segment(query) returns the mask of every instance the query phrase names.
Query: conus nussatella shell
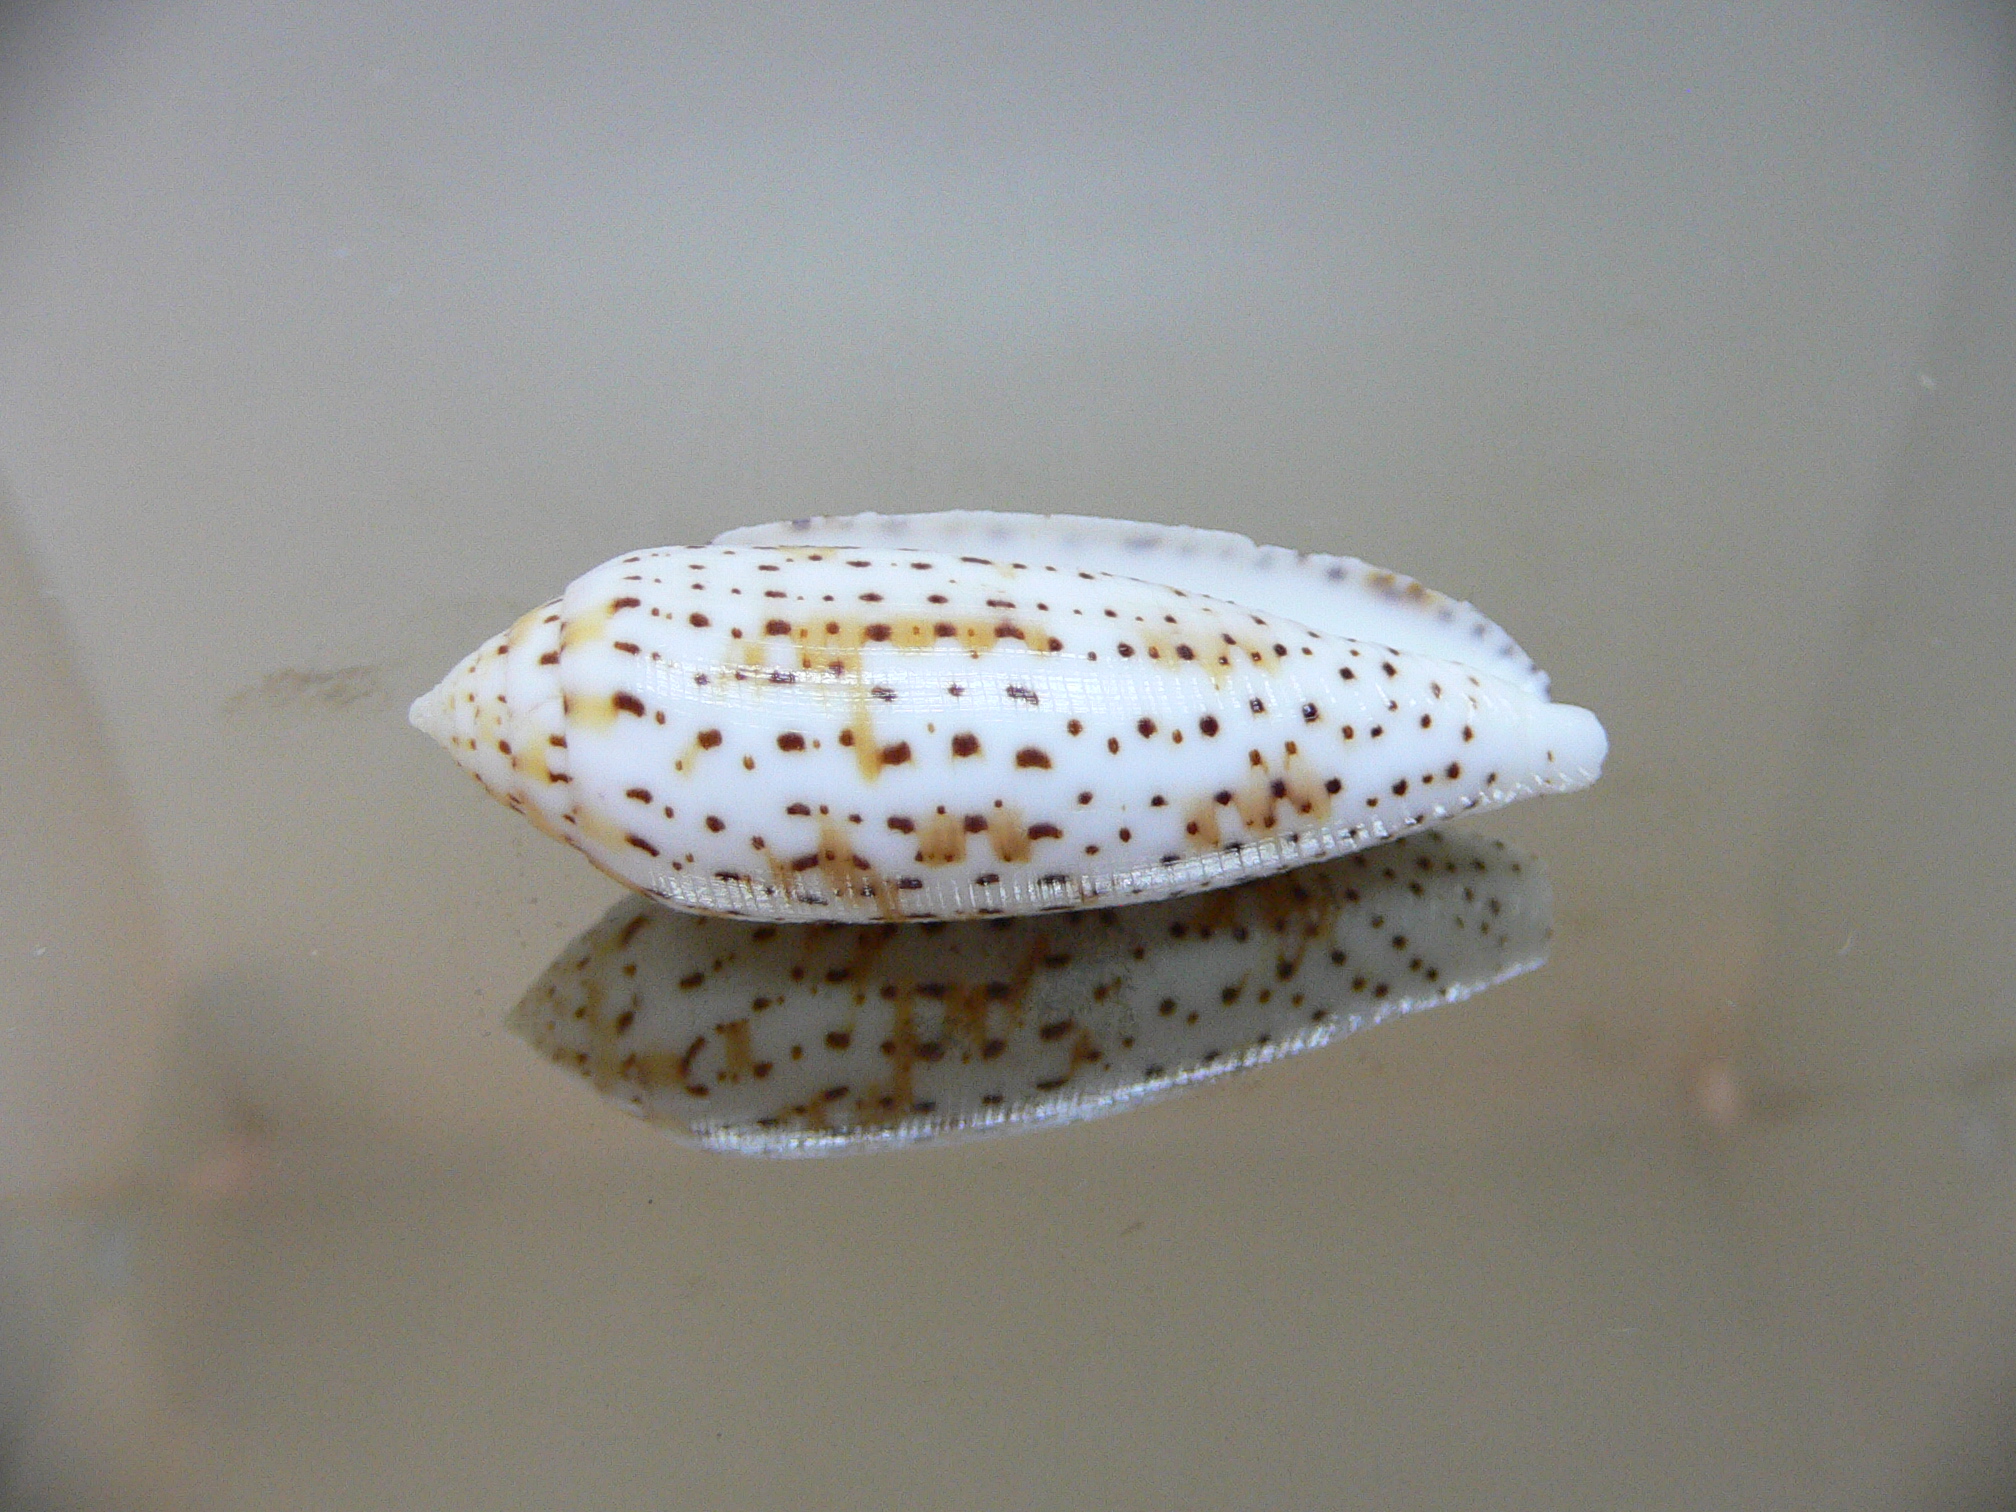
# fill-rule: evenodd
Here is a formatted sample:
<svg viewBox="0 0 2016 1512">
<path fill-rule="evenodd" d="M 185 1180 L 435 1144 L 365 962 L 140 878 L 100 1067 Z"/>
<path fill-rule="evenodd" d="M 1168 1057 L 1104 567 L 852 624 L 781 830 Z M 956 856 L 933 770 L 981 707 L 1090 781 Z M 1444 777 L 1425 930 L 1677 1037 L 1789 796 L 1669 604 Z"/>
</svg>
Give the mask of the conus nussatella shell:
<svg viewBox="0 0 2016 1512">
<path fill-rule="evenodd" d="M 1473 810 L 1593 782 L 1608 744 L 1589 711 L 1549 701 L 1546 680 L 1508 635 L 1468 606 L 1354 559 L 1298 554 L 1228 534 L 1085 518 L 961 513 L 815 519 L 731 532 L 707 547 L 640 550 L 597 567 L 480 648 L 412 706 L 411 718 L 505 803 L 627 885 L 684 910 L 779 920 L 945 919 L 1092 907 L 1199 892 L 1306 864 Z"/>
</svg>

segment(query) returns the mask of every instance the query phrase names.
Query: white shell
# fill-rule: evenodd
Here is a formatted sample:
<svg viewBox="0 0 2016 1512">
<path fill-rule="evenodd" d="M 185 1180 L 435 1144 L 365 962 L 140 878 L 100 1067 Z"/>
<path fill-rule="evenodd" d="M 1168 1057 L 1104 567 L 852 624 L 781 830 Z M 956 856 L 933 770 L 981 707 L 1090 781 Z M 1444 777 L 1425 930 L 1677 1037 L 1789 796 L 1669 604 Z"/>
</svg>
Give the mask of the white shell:
<svg viewBox="0 0 2016 1512">
<path fill-rule="evenodd" d="M 1079 518 L 958 513 L 795 522 L 730 533 L 711 547 L 644 550 L 606 563 L 487 643 L 412 707 L 411 716 L 499 798 L 623 883 L 686 910 L 782 920 L 956 918 L 1141 901 L 1213 888 L 1345 852 L 1463 812 L 1595 781 L 1608 745 L 1591 713 L 1548 701 L 1545 678 L 1509 637 L 1469 607 L 1352 559 L 1297 555 L 1227 534 Z"/>
<path fill-rule="evenodd" d="M 1308 1049 L 1404 1012 L 1455 1001 L 1543 962 L 1552 897 L 1539 864 L 1498 842 L 1430 833 L 1243 887 L 1134 908 L 920 926 L 786 927 L 676 915 L 645 899 L 625 899 L 563 951 L 510 1014 L 508 1024 L 542 1054 L 581 1075 L 608 1099 L 685 1140 L 740 1153 L 799 1156 L 953 1139 L 1099 1116 L 1229 1072 Z"/>
</svg>

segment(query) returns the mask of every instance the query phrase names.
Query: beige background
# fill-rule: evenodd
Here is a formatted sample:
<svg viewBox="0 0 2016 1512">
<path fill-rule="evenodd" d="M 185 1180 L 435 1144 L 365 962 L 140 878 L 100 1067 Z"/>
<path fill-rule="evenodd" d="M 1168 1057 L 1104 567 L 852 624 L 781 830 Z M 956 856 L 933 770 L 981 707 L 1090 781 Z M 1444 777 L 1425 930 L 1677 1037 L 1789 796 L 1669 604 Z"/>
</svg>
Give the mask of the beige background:
<svg viewBox="0 0 2016 1512">
<path fill-rule="evenodd" d="M 2016 177 L 2007 28 L 1993 10 L 1895 5 L 1566 7 L 806 8 L 261 7 L 224 2 L 128 9 L 54 3 L 0 14 L 0 505 L 0 1494 L 19 1507 L 1601 1507 L 1989 1505 L 2008 1492 L 2016 1259 L 2011 743 L 2016 733 Z M 608 554 L 815 509 L 1050 508 L 1212 525 L 1386 563 L 1485 606 L 1611 729 L 1611 771 L 1594 792 L 1487 822 L 1548 860 L 1559 904 L 1553 964 L 1489 996 L 1125 1118 L 986 1145 L 784 1166 L 693 1154 L 610 1112 L 498 1029 L 498 1018 L 612 887 L 481 796 L 403 720 L 404 703 L 482 637 Z"/>
</svg>

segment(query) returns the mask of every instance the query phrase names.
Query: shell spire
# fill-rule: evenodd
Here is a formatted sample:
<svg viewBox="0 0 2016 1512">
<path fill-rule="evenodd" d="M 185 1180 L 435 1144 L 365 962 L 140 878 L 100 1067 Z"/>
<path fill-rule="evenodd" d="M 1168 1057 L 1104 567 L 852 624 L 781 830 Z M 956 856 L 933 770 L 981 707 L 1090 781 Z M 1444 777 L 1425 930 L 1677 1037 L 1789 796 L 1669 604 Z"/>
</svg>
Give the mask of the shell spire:
<svg viewBox="0 0 2016 1512">
<path fill-rule="evenodd" d="M 747 917 L 849 921 L 1021 914 L 1176 896 L 1284 870 L 1525 796 L 1584 787 L 1599 776 L 1608 741 L 1589 711 L 1549 701 L 1546 681 L 1509 636 L 1467 606 L 1352 559 L 1300 556 L 1217 533 L 1064 518 L 962 514 L 805 522 L 742 532 L 708 547 L 636 551 L 594 569 L 471 654 L 410 715 L 496 797 L 627 885 L 682 909 Z"/>
</svg>

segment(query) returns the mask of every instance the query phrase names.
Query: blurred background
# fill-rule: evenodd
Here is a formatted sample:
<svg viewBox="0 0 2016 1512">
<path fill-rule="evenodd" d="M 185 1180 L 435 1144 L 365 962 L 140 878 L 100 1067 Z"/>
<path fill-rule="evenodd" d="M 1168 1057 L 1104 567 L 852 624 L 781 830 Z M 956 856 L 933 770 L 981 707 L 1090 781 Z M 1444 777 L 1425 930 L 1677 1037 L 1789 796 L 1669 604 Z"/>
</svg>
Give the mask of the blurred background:
<svg viewBox="0 0 2016 1512">
<path fill-rule="evenodd" d="M 0 9 L 0 1496 L 7 1508 L 696 1507 L 1998 1507 L 2016 1499 L 2016 787 L 2016 107 L 2009 17 L 1990 4 L 828 7 L 41 3 Z M 1126 1117 L 986 1144 L 795 1164 L 697 1154 L 610 1110 L 500 1029 L 500 1016 L 617 890 L 477 791 L 403 716 L 453 659 L 607 555 L 811 511 L 1058 510 L 1214 526 L 1406 570 L 1496 616 L 1612 734 L 1609 773 L 1594 791 L 1477 822 L 1545 858 L 1557 897 L 1551 965 L 1489 995 Z"/>
</svg>

